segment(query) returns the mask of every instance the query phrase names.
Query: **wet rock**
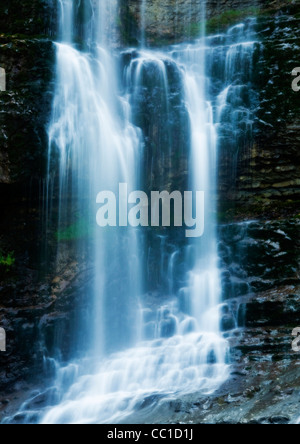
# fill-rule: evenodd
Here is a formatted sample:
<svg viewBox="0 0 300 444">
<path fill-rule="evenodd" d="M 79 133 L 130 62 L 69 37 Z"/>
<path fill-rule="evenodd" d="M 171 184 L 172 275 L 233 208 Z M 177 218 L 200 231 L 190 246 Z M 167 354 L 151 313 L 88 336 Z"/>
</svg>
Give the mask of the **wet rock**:
<svg viewBox="0 0 300 444">
<path fill-rule="evenodd" d="M 222 260 L 222 268 L 223 298 L 226 299 L 238 297 L 256 292 L 264 291 L 282 285 L 299 283 L 299 234 L 300 223 L 296 220 L 289 220 L 232 224 L 220 227 L 219 231 L 220 241 L 219 250 Z"/>
<path fill-rule="evenodd" d="M 244 321 L 246 327 L 268 326 L 279 326 L 293 324 L 297 325 L 299 319 L 298 314 L 300 307 L 300 293 L 299 288 L 297 289 L 289 287 L 271 291 L 261 294 L 259 298 L 255 298 L 255 297 L 245 304 L 241 304 L 240 310 L 243 310 L 245 316 Z M 289 290 L 295 290 L 289 294 Z"/>
<path fill-rule="evenodd" d="M 34 177 L 39 178 L 43 176 L 47 149 L 47 142 L 48 138 L 46 128 L 51 110 L 52 94 L 53 86 L 51 82 L 54 74 L 54 59 L 55 55 L 54 46 L 51 41 L 42 39 L 21 40 L 14 37 L 0 37 L 0 66 L 4 67 L 7 73 L 7 91 L 0 94 L 0 128 L 0 184 L 21 183 Z"/>
<path fill-rule="evenodd" d="M 275 417 L 271 417 L 270 420 L 271 424 L 289 424 L 290 422 L 290 418 L 281 416 L 273 416 Z"/>
<path fill-rule="evenodd" d="M 251 90 L 250 97 L 257 97 L 256 105 L 252 102 L 253 119 L 252 138 L 245 143 L 238 143 L 239 147 L 236 156 L 233 161 L 230 150 L 224 145 L 220 152 L 220 172 L 219 176 L 220 192 L 222 196 L 220 208 L 225 212 L 227 207 L 232 207 L 232 213 L 240 217 L 247 216 L 251 218 L 264 216 L 270 218 L 274 218 L 278 215 L 291 214 L 296 216 L 299 197 L 299 152 L 300 140 L 298 136 L 300 127 L 298 94 L 293 92 L 291 88 L 291 72 L 298 64 L 296 43 L 299 39 L 299 18 L 296 13 L 297 4 L 287 6 L 281 1 L 277 8 L 283 7 L 281 11 L 275 14 L 270 10 L 258 17 L 257 30 L 257 38 L 260 42 L 259 48 L 255 51 L 254 58 L 255 69 L 249 86 Z M 276 9 L 275 2 L 272 6 Z"/>
<path fill-rule="evenodd" d="M 127 5 L 127 19 L 125 37 L 132 38 L 133 35 L 136 40 L 141 40 L 141 24 L 144 20 L 145 26 L 146 36 L 148 43 L 158 45 L 177 42 L 185 39 L 197 37 L 201 31 L 202 11 L 203 3 L 199 0 L 194 0 L 193 2 L 182 0 L 154 0 L 146 3 L 145 17 L 143 21 L 141 13 L 142 12 L 140 0 L 124 0 L 120 3 Z M 225 29 L 237 23 L 249 15 L 253 14 L 253 2 L 250 0 L 230 0 L 224 1 L 208 0 L 206 3 L 206 15 L 208 19 L 207 27 L 209 31 L 216 32 Z M 290 4 L 287 0 L 282 0 L 281 5 Z"/>
<path fill-rule="evenodd" d="M 44 407 L 51 406 L 57 404 L 59 401 L 59 394 L 56 388 L 55 387 L 49 389 L 42 393 L 40 393 L 36 395 L 31 398 L 26 405 L 26 410 L 29 411 L 39 410 Z"/>
<path fill-rule="evenodd" d="M 163 395 L 155 394 L 153 395 L 151 395 L 145 398 L 144 399 L 140 405 L 139 407 L 141 410 L 147 408 L 156 404 L 163 398 Z"/>
<path fill-rule="evenodd" d="M 223 315 L 221 321 L 221 331 L 225 332 L 228 331 L 233 330 L 236 326 L 234 317 L 230 314 L 225 314 L 227 315 Z"/>
<path fill-rule="evenodd" d="M 7 399 L 3 400 L 1 402 L 2 405 L 7 405 L 11 402 Z"/>
<path fill-rule="evenodd" d="M 56 28 L 57 13 L 55 1 L 53 0 L 25 0 L 21 3 L 17 0 L 2 0 L 0 8 L 0 24 L 1 32 L 7 34 L 11 35 L 17 32 L 22 35 L 54 35 Z"/>
</svg>

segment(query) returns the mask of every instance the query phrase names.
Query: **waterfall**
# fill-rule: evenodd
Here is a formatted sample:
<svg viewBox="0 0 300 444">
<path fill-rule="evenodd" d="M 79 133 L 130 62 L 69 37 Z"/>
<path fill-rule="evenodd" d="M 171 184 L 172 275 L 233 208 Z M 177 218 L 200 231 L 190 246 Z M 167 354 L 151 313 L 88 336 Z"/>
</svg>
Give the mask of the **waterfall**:
<svg viewBox="0 0 300 444">
<path fill-rule="evenodd" d="M 91 341 L 84 356 L 66 364 L 55 361 L 57 376 L 54 386 L 55 397 L 38 413 L 30 411 L 30 400 L 22 408 L 28 414 L 27 421 L 46 423 L 115 423 L 124 421 L 149 398 L 159 400 L 193 392 L 212 393 L 229 377 L 228 344 L 220 329 L 220 316 L 222 309 L 221 270 L 219 266 L 216 227 L 216 210 L 217 160 L 225 126 L 237 136 L 239 131 L 236 113 L 240 113 L 250 126 L 251 116 L 241 99 L 246 79 L 239 79 L 238 72 L 245 74 L 255 43 L 249 43 L 243 25 L 230 30 L 228 34 L 208 38 L 203 34 L 194 43 L 176 45 L 161 51 L 141 49 L 115 51 L 109 23 L 116 23 L 117 3 L 107 0 L 95 3 L 85 27 L 85 50 L 79 50 L 74 41 L 74 11 L 70 0 L 61 0 L 61 42 L 57 44 L 56 89 L 49 131 L 49 177 L 53 164 L 58 157 L 59 202 L 58 232 L 78 224 L 88 231 L 90 241 L 79 239 L 74 254 L 80 259 L 86 250 L 94 269 L 94 279 L 91 294 L 85 295 L 89 302 L 92 322 L 89 326 Z M 162 190 L 185 157 L 188 175 L 182 189 L 205 191 L 205 233 L 200 239 L 183 239 L 181 229 L 177 231 L 152 230 L 146 235 L 139 229 L 107 228 L 101 229 L 95 224 L 97 194 L 102 190 L 117 192 L 120 183 L 127 183 L 129 189 Z M 57 255 L 58 268 L 71 252 L 61 239 Z"/>
<path fill-rule="evenodd" d="M 73 31 L 73 20 L 74 8 L 74 4 L 72 0 L 59 0 L 59 4 L 60 12 L 61 19 L 59 24 L 61 40 L 68 43 L 71 43 L 72 39 Z"/>
<path fill-rule="evenodd" d="M 141 8 L 140 12 L 141 18 L 141 46 L 144 47 L 146 46 L 146 12 L 147 0 L 141 0 Z"/>
<path fill-rule="evenodd" d="M 131 124 L 130 106 L 125 96 L 118 96 L 116 60 L 110 51 L 104 29 L 111 13 L 111 2 L 100 2 L 99 7 L 94 9 L 92 19 L 95 23 L 88 37 L 89 42 L 94 41 L 90 53 L 79 52 L 69 41 L 70 35 L 67 31 L 68 26 L 63 26 L 62 43 L 57 44 L 57 61 L 56 88 L 52 118 L 49 129 L 49 165 L 52 157 L 58 155 L 59 159 L 59 209 L 58 232 L 76 225 L 90 233 L 93 245 L 90 249 L 95 270 L 94 291 L 87 298 L 92 298 L 93 318 L 92 335 L 95 353 L 101 356 L 109 349 L 121 346 L 128 346 L 135 342 L 137 335 L 134 325 L 137 325 L 139 284 L 138 242 L 134 231 L 130 230 L 126 233 L 120 229 L 101 231 L 94 222 L 97 210 L 96 197 L 101 190 L 109 190 L 117 193 L 119 183 L 127 183 L 129 190 L 138 189 L 137 177 L 141 152 L 141 132 Z M 62 18 L 68 25 L 73 11 L 68 1 L 64 0 Z M 69 246 L 60 241 L 58 257 L 60 262 L 69 254 Z M 86 246 L 80 239 L 77 245 L 76 257 L 84 254 Z M 122 286 L 116 283 L 116 274 L 122 282 Z M 108 252 L 116 252 L 113 257 Z"/>
</svg>

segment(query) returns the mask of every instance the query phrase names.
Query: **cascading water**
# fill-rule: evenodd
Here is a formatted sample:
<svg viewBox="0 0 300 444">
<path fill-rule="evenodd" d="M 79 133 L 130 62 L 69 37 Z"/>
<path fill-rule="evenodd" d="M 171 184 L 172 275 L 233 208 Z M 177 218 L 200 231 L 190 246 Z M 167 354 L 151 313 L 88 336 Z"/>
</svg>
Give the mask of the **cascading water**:
<svg viewBox="0 0 300 444">
<path fill-rule="evenodd" d="M 85 357 L 66 366 L 56 363 L 57 377 L 54 390 L 55 395 L 42 412 L 30 412 L 32 400 L 24 404 L 22 410 L 27 412 L 27 422 L 58 423 L 95 423 L 122 422 L 151 395 L 170 396 L 199 391 L 210 393 L 219 387 L 230 375 L 227 359 L 228 346 L 220 331 L 221 288 L 216 229 L 216 176 L 218 139 L 225 112 L 233 128 L 236 109 L 229 99 L 229 91 L 233 88 L 235 99 L 242 90 L 237 84 L 236 72 L 251 55 L 245 32 L 237 35 L 234 29 L 226 36 L 218 36 L 219 45 L 213 45 L 204 36 L 193 44 L 173 46 L 162 52 L 146 50 L 124 52 L 121 58 L 126 60 L 122 80 L 118 78 L 117 62 L 106 36 L 109 17 L 118 11 L 109 0 L 97 2 L 85 31 L 85 41 L 89 48 L 87 53 L 74 49 L 72 21 L 74 13 L 71 0 L 61 0 L 62 42 L 57 45 L 57 83 L 49 135 L 49 166 L 57 150 L 59 158 L 59 230 L 84 219 L 84 225 L 89 227 L 94 246 L 92 259 L 95 269 L 94 290 L 88 298 L 92 299 L 93 324 L 92 333 L 93 343 Z M 100 229 L 95 223 L 97 192 L 108 189 L 118 194 L 119 183 L 127 183 L 129 189 L 161 187 L 164 183 L 163 171 L 170 177 L 177 165 L 176 152 L 177 148 L 172 126 L 176 127 L 176 112 L 181 120 L 186 120 L 185 130 L 189 132 L 188 149 L 188 189 L 205 191 L 205 233 L 199 240 L 180 240 L 165 231 L 148 238 L 148 248 L 144 247 L 142 230 L 116 228 Z M 150 269 L 151 255 L 154 250 L 159 262 L 155 292 L 159 296 L 149 302 L 143 294 L 147 291 L 145 281 L 153 278 Z M 220 56 L 221 78 L 214 95 L 209 92 L 215 54 Z M 151 128 L 151 117 L 160 112 L 168 117 L 163 123 L 165 131 Z M 143 123 L 141 108 L 147 102 L 147 124 Z M 144 98 L 150 93 L 157 108 L 153 108 Z M 85 245 L 82 240 L 77 246 L 79 255 Z M 65 254 L 62 244 L 58 252 L 58 259 Z M 153 145 L 158 133 L 161 146 Z M 118 81 L 124 85 L 120 95 Z M 142 165 L 147 165 L 147 171 L 143 171 Z"/>
<path fill-rule="evenodd" d="M 141 3 L 141 9 L 140 13 L 141 17 L 141 46 L 144 47 L 146 43 L 146 12 L 147 0 L 142 0 Z"/>
<path fill-rule="evenodd" d="M 58 150 L 59 162 L 59 213 L 58 230 L 77 224 L 84 226 L 90 231 L 94 243 L 93 262 L 95 268 L 93 334 L 94 348 L 100 356 L 109 348 L 119 345 L 128 346 L 136 340 L 136 333 L 133 326 L 137 324 L 137 297 L 139 293 L 139 269 L 137 243 L 135 232 L 129 230 L 125 235 L 118 228 L 112 232 L 102 232 L 94 223 L 97 209 L 96 204 L 96 197 L 100 190 L 109 190 L 117 193 L 119 183 L 127 183 L 129 190 L 139 187 L 136 181 L 140 154 L 140 131 L 130 123 L 130 109 L 125 97 L 117 97 L 117 82 L 115 60 L 105 47 L 106 41 L 104 29 L 112 11 L 111 3 L 101 2 L 94 10 L 93 19 L 97 28 L 87 36 L 92 47 L 90 53 L 86 54 L 78 51 L 70 44 L 63 42 L 72 39 L 72 32 L 67 30 L 75 12 L 71 6 L 72 1 L 64 0 L 62 6 L 63 32 L 62 37 L 63 43 L 57 44 L 57 81 L 52 120 L 49 131 L 49 164 L 54 153 Z M 115 272 L 123 282 L 123 289 L 114 283 Z M 65 246 L 61 243 L 58 257 L 63 256 Z M 77 246 L 80 254 L 85 248 L 81 241 Z M 109 252 L 117 251 L 112 260 Z M 118 319 L 122 312 L 122 320 Z"/>
<path fill-rule="evenodd" d="M 259 53 L 259 44 L 256 39 L 255 28 L 256 22 L 256 18 L 249 18 L 246 22 L 235 26 L 229 29 L 225 35 L 220 35 L 212 36 L 209 40 L 210 47 L 211 49 L 207 58 L 207 63 L 208 69 L 214 81 L 210 86 L 211 93 L 217 97 L 216 108 L 217 106 L 217 112 L 215 120 L 217 125 L 218 139 L 218 144 L 225 153 L 229 153 L 230 161 L 227 166 L 226 173 L 227 177 L 222 176 L 222 180 L 229 185 L 233 182 L 233 187 L 236 179 L 237 161 L 239 150 L 247 150 L 250 146 L 252 142 L 252 138 L 253 116 L 251 110 L 256 99 L 255 93 L 252 89 L 252 96 L 248 93 L 251 89 L 251 79 L 253 71 L 253 62 L 256 49 Z"/>
</svg>

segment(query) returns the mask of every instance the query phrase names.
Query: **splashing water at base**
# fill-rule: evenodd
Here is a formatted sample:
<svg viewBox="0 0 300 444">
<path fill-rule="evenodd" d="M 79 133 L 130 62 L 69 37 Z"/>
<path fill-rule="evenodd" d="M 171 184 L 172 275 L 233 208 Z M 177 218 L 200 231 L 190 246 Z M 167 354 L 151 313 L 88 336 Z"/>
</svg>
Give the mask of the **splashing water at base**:
<svg viewBox="0 0 300 444">
<path fill-rule="evenodd" d="M 97 372 L 92 375 L 84 375 L 80 377 L 76 374 L 75 381 L 68 392 L 64 394 L 59 405 L 53 408 L 45 414 L 41 421 L 45 424 L 58 423 L 119 423 L 141 406 L 147 396 L 159 394 L 169 396 L 199 391 L 208 394 L 217 389 L 228 376 L 228 368 L 221 364 L 210 365 L 214 362 L 224 362 L 225 358 L 224 354 L 227 348 L 226 341 L 213 334 L 204 334 L 194 333 L 183 336 L 176 336 L 168 339 L 142 343 L 135 348 L 119 353 L 104 361 Z M 64 381 L 61 387 L 56 387 L 58 392 L 65 393 L 65 378 L 61 376 L 62 373 L 70 373 L 70 368 L 60 369 L 59 381 Z M 205 365 L 208 355 L 212 360 Z"/>
</svg>

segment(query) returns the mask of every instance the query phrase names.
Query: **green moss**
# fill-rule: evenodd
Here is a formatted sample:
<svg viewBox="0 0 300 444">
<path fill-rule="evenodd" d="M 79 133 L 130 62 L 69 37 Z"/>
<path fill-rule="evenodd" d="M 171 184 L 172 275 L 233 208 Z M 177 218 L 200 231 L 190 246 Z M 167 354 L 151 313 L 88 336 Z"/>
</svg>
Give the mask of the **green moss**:
<svg viewBox="0 0 300 444">
<path fill-rule="evenodd" d="M 81 219 L 76 222 L 63 229 L 59 230 L 55 235 L 56 239 L 59 241 L 73 241 L 89 237 L 92 235 L 92 228 L 86 219 Z"/>
<path fill-rule="evenodd" d="M 229 10 L 222 13 L 207 20 L 206 25 L 206 31 L 208 34 L 223 30 L 251 16 L 258 16 L 263 13 L 261 9 L 256 7 L 249 7 L 251 8 Z M 203 30 L 203 23 L 192 23 L 186 31 L 185 33 L 191 37 L 196 37 L 200 35 Z"/>
<path fill-rule="evenodd" d="M 7 254 L 6 254 L 1 251 L 0 252 L 0 266 L 10 269 L 14 266 L 15 262 L 15 259 L 14 252 L 10 252 Z"/>
<path fill-rule="evenodd" d="M 226 28 L 235 24 L 240 21 L 245 19 L 250 16 L 258 16 L 261 12 L 259 8 L 253 7 L 240 10 L 236 9 L 237 10 L 230 10 L 226 11 L 218 16 L 212 18 L 208 20 L 206 25 L 208 33 L 213 32 L 221 28 L 221 29 Z"/>
<path fill-rule="evenodd" d="M 267 17 L 271 17 L 275 15 L 280 11 L 284 14 L 285 13 L 294 14 L 295 18 L 299 18 L 300 14 L 298 10 L 300 2 L 298 0 L 295 4 L 293 0 L 284 1 L 276 8 L 273 3 L 267 4 L 260 7 L 250 7 L 243 9 L 238 9 L 228 10 L 207 20 L 206 27 L 206 32 L 209 34 L 224 30 L 231 26 L 233 26 L 249 17 L 254 16 L 259 19 L 263 19 Z M 201 24 L 197 23 L 193 23 L 191 26 L 190 33 L 191 36 L 198 36 L 201 31 Z"/>
</svg>

